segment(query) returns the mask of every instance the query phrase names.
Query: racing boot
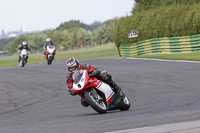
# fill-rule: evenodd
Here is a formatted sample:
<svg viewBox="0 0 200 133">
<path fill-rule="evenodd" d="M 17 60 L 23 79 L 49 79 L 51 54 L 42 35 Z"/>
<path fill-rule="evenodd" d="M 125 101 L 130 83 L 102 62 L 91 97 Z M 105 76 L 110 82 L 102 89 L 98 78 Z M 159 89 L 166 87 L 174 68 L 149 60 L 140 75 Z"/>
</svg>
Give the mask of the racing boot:
<svg viewBox="0 0 200 133">
<path fill-rule="evenodd" d="M 21 57 L 19 55 L 19 63 L 21 61 Z"/>
<path fill-rule="evenodd" d="M 19 65 L 17 66 L 21 66 L 21 61 L 20 63 L 21 59 L 19 56 L 19 60 L 17 61 L 19 61 Z"/>
<path fill-rule="evenodd" d="M 111 86 L 115 94 L 119 96 L 122 96 L 123 94 L 120 87 L 113 81 L 113 84 Z"/>
</svg>

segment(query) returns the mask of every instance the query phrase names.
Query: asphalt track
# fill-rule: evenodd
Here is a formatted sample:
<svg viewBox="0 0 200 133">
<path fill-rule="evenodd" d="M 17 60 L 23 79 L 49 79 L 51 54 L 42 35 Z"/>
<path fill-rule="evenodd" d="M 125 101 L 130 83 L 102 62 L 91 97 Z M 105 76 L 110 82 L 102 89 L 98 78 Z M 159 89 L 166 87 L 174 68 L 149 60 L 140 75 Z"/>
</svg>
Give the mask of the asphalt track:
<svg viewBox="0 0 200 133">
<path fill-rule="evenodd" d="M 136 60 L 128 59 L 111 59 L 109 60 L 102 60 L 86 62 L 102 70 L 106 70 L 113 75 L 113 79 L 121 86 L 131 101 L 131 107 L 129 111 L 111 111 L 106 114 L 98 114 L 91 107 L 86 108 L 81 106 L 79 96 L 72 96 L 68 93 L 65 81 L 67 72 L 64 61 L 53 62 L 53 65 L 47 67 L 46 63 L 36 64 L 28 64 L 23 68 L 18 67 L 0 68 L 0 133 L 90 133 L 88 132 L 94 133 L 111 132 L 120 130 L 137 129 L 148 127 L 158 126 L 168 124 L 200 120 L 200 63 L 184 62 L 171 62 L 151 60 L 144 60 L 140 59 Z"/>
</svg>

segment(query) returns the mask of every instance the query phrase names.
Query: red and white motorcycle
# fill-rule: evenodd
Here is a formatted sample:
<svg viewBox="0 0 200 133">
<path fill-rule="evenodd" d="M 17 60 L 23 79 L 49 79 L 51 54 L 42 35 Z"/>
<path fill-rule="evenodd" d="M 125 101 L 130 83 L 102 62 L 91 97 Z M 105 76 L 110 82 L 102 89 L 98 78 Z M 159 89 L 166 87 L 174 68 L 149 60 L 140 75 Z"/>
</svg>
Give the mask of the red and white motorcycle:
<svg viewBox="0 0 200 133">
<path fill-rule="evenodd" d="M 95 77 L 89 77 L 87 70 L 77 70 L 73 75 L 73 91 L 77 93 L 80 96 L 96 111 L 101 114 L 104 113 L 105 113 L 110 110 L 114 110 L 118 109 L 123 110 L 121 111 L 128 110 L 130 107 L 130 102 L 127 96 L 126 96 L 123 92 L 121 96 L 116 95 L 113 91 L 110 86 L 103 82 L 99 80 Z"/>
<path fill-rule="evenodd" d="M 51 65 L 55 55 L 56 50 L 55 46 L 47 46 L 47 49 L 45 50 L 46 54 L 46 58 L 48 66 L 49 65 Z"/>
</svg>

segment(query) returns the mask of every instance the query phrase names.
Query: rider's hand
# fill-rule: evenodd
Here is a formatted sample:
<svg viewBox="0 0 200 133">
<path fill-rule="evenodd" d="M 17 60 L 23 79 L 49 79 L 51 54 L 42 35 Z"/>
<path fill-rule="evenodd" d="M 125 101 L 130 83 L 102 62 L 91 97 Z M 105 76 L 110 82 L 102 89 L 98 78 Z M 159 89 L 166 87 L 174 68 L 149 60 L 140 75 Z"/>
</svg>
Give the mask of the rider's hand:
<svg viewBox="0 0 200 133">
<path fill-rule="evenodd" d="M 70 90 L 69 89 L 69 93 L 73 96 L 77 95 L 74 91 Z"/>
<path fill-rule="evenodd" d="M 88 77 L 93 77 L 99 75 L 100 73 L 100 71 L 98 70 L 96 70 L 90 73 L 90 71 L 88 75 L 90 76 Z"/>
</svg>

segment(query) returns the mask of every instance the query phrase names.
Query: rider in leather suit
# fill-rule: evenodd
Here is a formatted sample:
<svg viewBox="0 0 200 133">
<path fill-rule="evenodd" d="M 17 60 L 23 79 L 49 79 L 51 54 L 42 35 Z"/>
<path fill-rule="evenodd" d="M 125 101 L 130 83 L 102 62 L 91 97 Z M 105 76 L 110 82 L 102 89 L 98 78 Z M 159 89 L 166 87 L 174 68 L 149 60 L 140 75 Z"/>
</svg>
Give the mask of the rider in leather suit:
<svg viewBox="0 0 200 133">
<path fill-rule="evenodd" d="M 21 50 L 26 49 L 30 54 L 31 51 L 29 47 L 28 48 L 28 43 L 25 41 L 23 41 L 21 46 L 18 48 L 18 52 L 20 53 L 20 51 L 23 51 Z M 19 63 L 21 60 L 21 56 L 19 55 Z M 28 55 L 27 58 L 28 60 Z"/>
<path fill-rule="evenodd" d="M 74 96 L 75 95 L 77 94 L 73 91 L 72 86 L 73 82 L 72 84 L 72 74 L 79 69 L 82 70 L 87 70 L 90 77 L 94 77 L 92 76 L 98 77 L 96 78 L 108 84 L 113 90 L 115 94 L 120 95 L 121 95 L 121 89 L 114 81 L 113 79 L 112 81 L 112 76 L 108 73 L 102 73 L 100 70 L 96 69 L 92 66 L 88 64 L 83 64 L 79 63 L 79 62 L 76 58 L 72 57 L 73 58 L 69 58 L 66 62 L 66 64 L 68 68 L 67 81 L 66 80 L 69 91 L 69 93 Z M 85 101 L 84 102 L 82 98 L 81 101 L 81 102 L 83 106 L 85 105 L 83 105 Z"/>
<path fill-rule="evenodd" d="M 51 38 L 47 38 L 45 43 L 44 44 L 43 48 L 44 50 L 44 55 L 46 55 L 46 59 L 48 60 L 48 57 L 47 46 L 55 46 L 53 42 L 52 43 Z M 53 53 L 53 58 L 55 54 L 56 53 Z"/>
</svg>

